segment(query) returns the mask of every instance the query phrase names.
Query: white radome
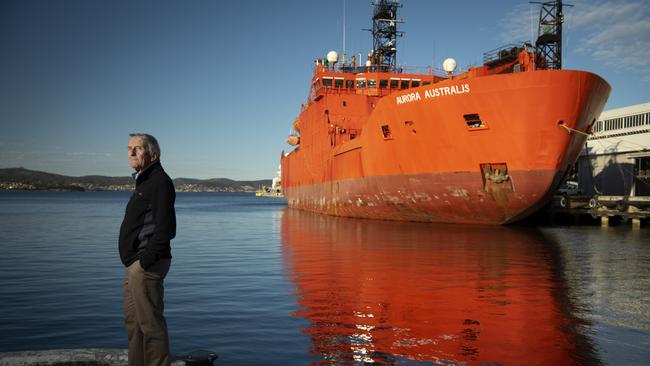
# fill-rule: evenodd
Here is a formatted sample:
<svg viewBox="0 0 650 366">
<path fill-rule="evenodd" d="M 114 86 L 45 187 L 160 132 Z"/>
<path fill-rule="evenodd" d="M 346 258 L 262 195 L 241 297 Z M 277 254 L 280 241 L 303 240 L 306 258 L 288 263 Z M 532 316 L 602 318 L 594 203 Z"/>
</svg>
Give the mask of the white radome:
<svg viewBox="0 0 650 366">
<path fill-rule="evenodd" d="M 335 51 L 331 51 L 327 53 L 327 59 L 329 63 L 336 63 L 338 60 L 338 53 Z"/>
<path fill-rule="evenodd" d="M 456 61 L 452 58 L 448 58 L 444 60 L 443 64 L 443 68 L 446 73 L 451 74 L 456 70 L 457 65 Z"/>
</svg>

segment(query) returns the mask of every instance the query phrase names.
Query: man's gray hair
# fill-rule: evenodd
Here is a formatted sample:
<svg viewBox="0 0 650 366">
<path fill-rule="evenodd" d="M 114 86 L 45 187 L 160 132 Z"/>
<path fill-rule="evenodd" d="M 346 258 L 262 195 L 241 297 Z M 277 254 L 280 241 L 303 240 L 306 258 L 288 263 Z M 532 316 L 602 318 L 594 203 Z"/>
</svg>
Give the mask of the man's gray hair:
<svg viewBox="0 0 650 366">
<path fill-rule="evenodd" d="M 131 133 L 129 136 L 132 138 L 137 138 L 141 139 L 146 152 L 149 153 L 153 160 L 159 160 L 161 155 L 160 148 L 159 144 L 155 137 L 149 134 L 143 133 Z"/>
</svg>

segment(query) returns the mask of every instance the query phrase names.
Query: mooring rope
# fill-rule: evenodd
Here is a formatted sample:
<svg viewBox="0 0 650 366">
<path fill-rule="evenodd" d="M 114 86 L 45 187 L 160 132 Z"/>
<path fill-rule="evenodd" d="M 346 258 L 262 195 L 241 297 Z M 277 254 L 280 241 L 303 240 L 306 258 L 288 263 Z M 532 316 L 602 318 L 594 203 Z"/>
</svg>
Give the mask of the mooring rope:
<svg viewBox="0 0 650 366">
<path fill-rule="evenodd" d="M 568 133 L 574 132 L 587 136 L 591 136 L 591 134 L 581 131 L 574 129 L 562 123 L 557 125 L 564 128 L 567 132 Z"/>
</svg>

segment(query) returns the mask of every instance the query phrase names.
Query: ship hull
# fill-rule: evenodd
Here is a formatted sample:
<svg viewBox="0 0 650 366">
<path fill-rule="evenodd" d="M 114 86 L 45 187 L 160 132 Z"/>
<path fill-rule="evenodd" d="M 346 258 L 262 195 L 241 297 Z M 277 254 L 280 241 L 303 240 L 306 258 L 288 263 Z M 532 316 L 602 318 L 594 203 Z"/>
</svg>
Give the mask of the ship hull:
<svg viewBox="0 0 650 366">
<path fill-rule="evenodd" d="M 598 76 L 587 72 L 557 70 L 491 76 L 441 82 L 434 86 L 416 88 L 386 96 L 380 100 L 364 124 L 361 136 L 333 147 L 318 145 L 301 147 L 282 158 L 283 190 L 290 207 L 341 216 L 395 220 L 477 224 L 504 224 L 519 220 L 543 206 L 551 197 L 568 169 L 575 161 L 586 139 L 585 133 L 601 114 L 610 91 L 609 85 Z M 340 101 L 333 96 L 321 108 L 327 108 L 330 116 L 336 117 L 334 106 Z M 479 119 L 480 125 L 472 125 L 473 119 Z M 320 137 L 316 131 L 311 138 L 315 140 Z M 324 132 L 320 138 L 329 139 Z"/>
<path fill-rule="evenodd" d="M 535 211 L 551 197 L 545 197 L 544 187 L 552 186 L 561 179 L 563 173 L 552 171 L 511 172 L 512 181 L 517 182 L 517 193 L 501 189 L 485 191 L 482 186 L 480 173 L 437 173 L 414 175 L 368 177 L 330 182 L 291 188 L 286 195 L 290 207 L 338 216 L 405 221 L 475 224 L 503 224 L 513 222 Z"/>
</svg>

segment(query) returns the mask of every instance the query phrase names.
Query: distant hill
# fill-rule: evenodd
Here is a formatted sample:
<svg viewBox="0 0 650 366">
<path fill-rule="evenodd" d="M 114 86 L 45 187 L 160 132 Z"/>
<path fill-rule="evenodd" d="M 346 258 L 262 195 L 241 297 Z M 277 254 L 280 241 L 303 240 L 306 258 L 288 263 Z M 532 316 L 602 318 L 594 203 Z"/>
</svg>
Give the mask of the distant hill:
<svg viewBox="0 0 650 366">
<path fill-rule="evenodd" d="M 8 168 L 0 169 L 0 191 L 15 190 L 76 191 L 131 191 L 134 187 L 134 180 L 131 176 L 115 177 L 92 175 L 88 176 L 74 177 L 20 168 Z M 254 191 L 263 185 L 270 186 L 272 180 L 242 181 L 237 181 L 224 178 L 202 179 L 178 178 L 173 180 L 177 191 L 186 192 L 245 192 Z"/>
</svg>

